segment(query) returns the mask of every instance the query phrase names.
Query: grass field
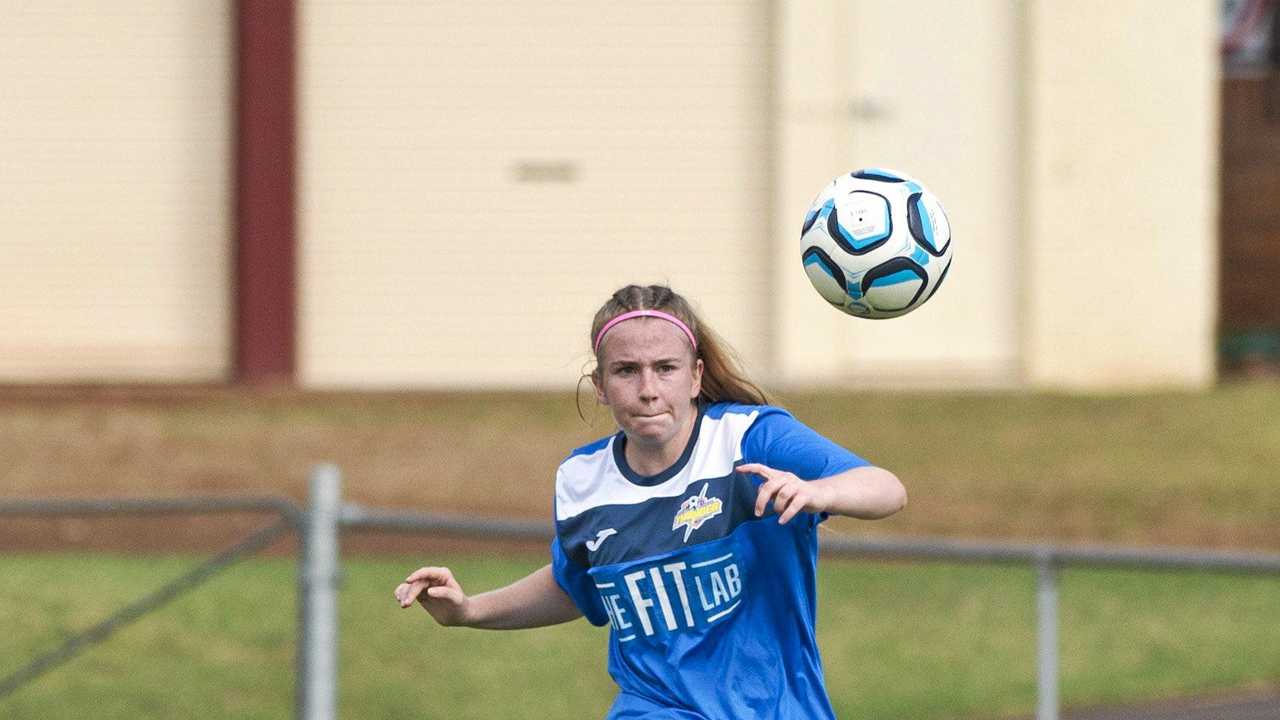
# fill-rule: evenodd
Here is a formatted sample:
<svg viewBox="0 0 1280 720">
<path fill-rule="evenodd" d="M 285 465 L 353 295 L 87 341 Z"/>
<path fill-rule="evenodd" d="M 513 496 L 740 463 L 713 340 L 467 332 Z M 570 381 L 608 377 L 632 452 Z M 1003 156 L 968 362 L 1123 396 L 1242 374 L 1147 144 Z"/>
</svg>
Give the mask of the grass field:
<svg viewBox="0 0 1280 720">
<path fill-rule="evenodd" d="M 846 532 L 1257 548 L 1280 551 L 1280 492 L 1275 491 L 1280 452 L 1280 382 L 1228 384 L 1209 392 L 1074 396 L 1009 392 L 794 395 L 780 398 L 803 421 L 901 476 L 910 493 L 910 507 L 890 520 L 873 523 L 834 520 L 832 526 Z M 7 496 L 92 495 L 175 495 L 241 492 L 281 493 L 302 499 L 308 470 L 319 460 L 332 460 L 344 468 L 348 498 L 376 506 L 536 518 L 549 516 L 554 469 L 570 448 L 613 431 L 608 415 L 583 398 L 586 423 L 578 417 L 572 393 L 518 394 L 276 394 L 218 389 L 171 394 L 86 393 L 50 397 L 35 390 L 0 399 L 0 484 Z M 44 526 L 30 531 L 29 537 L 48 535 Z M 60 528 L 70 542 L 75 532 Z"/>
<path fill-rule="evenodd" d="M 826 561 L 820 577 L 820 636 L 830 692 L 840 717 L 904 720 L 1002 716 L 1029 712 L 1034 704 L 1034 578 L 1030 569 Z M 288 718 L 293 707 L 294 565 L 286 558 L 264 558 L 240 565 L 0 702 L 0 717 L 22 720 L 69 718 Z M 367 558 L 347 561 L 341 599 L 340 714 L 358 718 L 494 718 L 600 717 L 614 693 L 604 669 L 606 633 L 579 621 L 554 628 L 508 633 L 436 628 L 418 608 L 401 612 L 390 596 L 392 585 L 418 562 L 414 559 Z M 1280 625 L 1273 621 L 1280 594 L 1277 579 L 1072 570 L 1062 575 L 1062 690 L 1068 705 L 1111 703 L 1190 694 L 1212 689 L 1265 685 L 1280 677 Z M 23 660 L 55 646 L 72 629 L 85 627 L 198 561 L 194 557 L 32 554 L 0 556 L 0 676 L 15 670 Z M 535 556 L 500 559 L 469 553 L 447 559 L 472 592 L 507 583 L 544 562 Z"/>
<path fill-rule="evenodd" d="M 1280 383 L 1228 384 L 1208 392 L 1076 396 L 1011 392 L 799 395 L 780 398 L 800 419 L 901 476 L 912 498 L 906 511 L 872 524 L 836 518 L 827 524 L 843 534 L 1158 544 L 1279 550 Z M 0 482 L 5 497 L 278 494 L 304 499 L 307 472 L 318 461 L 335 461 L 344 469 L 347 499 L 375 506 L 547 519 L 554 469 L 567 449 L 612 431 L 607 415 L 583 401 L 587 422 L 578 417 L 571 394 L 324 394 L 223 389 L 46 391 L 38 388 L 0 393 Z M 1027 569 L 827 562 L 822 575 L 820 632 L 831 693 L 842 717 L 911 718 L 998 717 L 1030 710 L 1034 693 L 1034 577 Z M 343 597 L 341 698 L 345 717 L 591 717 L 601 715 L 613 692 L 604 670 L 605 635 L 582 624 L 504 634 L 433 628 L 420 612 L 399 612 L 389 589 L 410 567 L 449 560 L 473 591 L 501 585 L 544 561 L 544 556 L 498 552 L 442 557 L 440 544 L 408 537 L 418 558 L 349 560 Z M 0 703 L 1 718 L 120 717 L 288 718 L 293 698 L 294 580 L 291 560 L 268 558 L 247 563 Z M 1280 580 L 1071 570 L 1063 575 L 1063 695 L 1070 705 L 1114 703 L 1280 683 Z M 5 520 L 0 527 L 0 675 L 197 561 L 175 550 L 206 551 L 226 544 L 259 521 L 242 517 L 204 520 Z M 146 552 L 132 557 L 86 551 L 115 548 Z"/>
</svg>

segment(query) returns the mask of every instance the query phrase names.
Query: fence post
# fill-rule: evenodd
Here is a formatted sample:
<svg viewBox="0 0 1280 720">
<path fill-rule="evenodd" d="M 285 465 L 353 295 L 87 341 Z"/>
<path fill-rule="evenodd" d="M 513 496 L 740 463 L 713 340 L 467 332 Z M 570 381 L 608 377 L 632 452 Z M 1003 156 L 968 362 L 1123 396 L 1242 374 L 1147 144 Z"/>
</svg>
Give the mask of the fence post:
<svg viewBox="0 0 1280 720">
<path fill-rule="evenodd" d="M 1059 715 L 1058 678 L 1058 605 L 1057 570 L 1051 550 L 1045 550 L 1037 559 L 1038 675 L 1038 693 L 1037 720 L 1058 720 Z"/>
<path fill-rule="evenodd" d="M 309 505 L 304 526 L 299 575 L 300 612 L 298 678 L 298 717 L 302 720 L 335 720 L 337 688 L 337 586 L 339 573 L 338 524 L 341 507 L 341 471 L 334 465 L 326 464 L 314 467 L 310 476 Z"/>
</svg>

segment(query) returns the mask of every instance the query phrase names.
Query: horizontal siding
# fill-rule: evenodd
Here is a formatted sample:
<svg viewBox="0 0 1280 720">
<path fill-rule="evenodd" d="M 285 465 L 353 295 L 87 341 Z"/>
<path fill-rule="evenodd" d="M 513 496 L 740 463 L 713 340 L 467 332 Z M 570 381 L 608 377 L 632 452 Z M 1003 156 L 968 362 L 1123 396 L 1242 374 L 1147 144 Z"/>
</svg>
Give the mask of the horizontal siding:
<svg viewBox="0 0 1280 720">
<path fill-rule="evenodd" d="M 130 2 L 79 10 L 62 3 L 0 3 L 0 41 L 5 57 L 0 70 L 0 208 L 0 280 L 5 288 L 5 302 L 0 305 L 0 381 L 207 380 L 224 378 L 228 369 L 229 303 L 230 3 L 186 2 Z"/>
<path fill-rule="evenodd" d="M 1027 289 L 1028 378 L 1038 387 L 1081 388 L 1203 387 L 1213 380 L 1218 261 L 1217 213 L 1219 63 L 1214 4 L 1204 0 L 1182 3 L 1135 0 L 1065 4 L 1044 0 L 1030 4 L 1029 19 L 1032 76 L 1028 79 L 1029 147 Z"/>
<path fill-rule="evenodd" d="M 592 314 L 613 289 L 627 282 L 669 282 L 700 305 L 707 319 L 738 347 L 755 370 L 764 366 L 769 178 L 768 36 L 764 3 L 688 3 L 632 6 L 594 3 L 379 3 L 375 5 L 311 2 L 303 6 L 302 297 L 299 369 L 303 383 L 314 386 L 539 387 L 572 385 L 589 356 L 586 333 Z"/>
</svg>

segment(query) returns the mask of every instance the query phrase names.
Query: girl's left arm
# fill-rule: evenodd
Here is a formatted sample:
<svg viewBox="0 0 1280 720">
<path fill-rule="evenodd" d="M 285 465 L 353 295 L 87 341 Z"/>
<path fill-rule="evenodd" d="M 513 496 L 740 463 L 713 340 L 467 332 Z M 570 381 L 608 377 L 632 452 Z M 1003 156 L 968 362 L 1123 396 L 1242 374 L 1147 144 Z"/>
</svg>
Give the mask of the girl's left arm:
<svg viewBox="0 0 1280 720">
<path fill-rule="evenodd" d="M 825 512 L 863 519 L 879 519 L 892 515 L 906 507 L 907 494 L 904 486 L 892 472 L 876 466 L 862 466 L 829 477 L 815 480 L 808 483 L 826 489 L 829 494 Z"/>
<path fill-rule="evenodd" d="M 906 506 L 907 496 L 904 486 L 892 472 L 875 466 L 862 466 L 823 478 L 807 481 L 800 479 L 792 473 L 755 463 L 748 463 L 737 466 L 737 471 L 757 474 L 766 480 L 758 489 L 755 511 L 757 516 L 762 516 L 771 500 L 779 518 L 779 523 L 784 524 L 800 512 L 818 513 L 822 512 L 864 519 L 878 519 L 890 516 Z"/>
</svg>

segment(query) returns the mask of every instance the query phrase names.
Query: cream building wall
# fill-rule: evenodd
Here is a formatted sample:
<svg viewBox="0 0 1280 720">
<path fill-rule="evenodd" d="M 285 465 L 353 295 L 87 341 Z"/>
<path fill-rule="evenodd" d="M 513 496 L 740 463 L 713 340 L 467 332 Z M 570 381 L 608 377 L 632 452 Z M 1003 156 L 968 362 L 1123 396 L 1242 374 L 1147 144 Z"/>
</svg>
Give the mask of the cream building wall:
<svg viewBox="0 0 1280 720">
<path fill-rule="evenodd" d="M 1220 87 L 1216 3 L 1139 0 L 1064 3 L 1042 0 L 1030 4 L 1028 19 L 1027 151 L 1025 345 L 1026 382 L 1037 387 L 1092 388 L 1206 385 L 1214 380 L 1217 293 L 1218 117 Z"/>
<path fill-rule="evenodd" d="M 912 386 L 973 387 L 1008 386 L 1021 383 L 1020 265 L 1023 249 L 1020 169 L 1023 135 L 1020 119 L 1020 5 L 1001 1 L 888 3 L 877 0 L 781 3 L 776 31 L 778 78 L 776 206 L 772 264 L 776 282 L 775 373 L 780 383 L 793 386 Z M 887 320 L 854 319 L 830 308 L 812 289 L 801 268 L 798 228 L 813 195 L 832 177 L 859 167 L 891 167 L 920 179 L 942 200 L 953 230 L 955 254 L 945 285 L 927 304 L 908 315 Z"/>
<path fill-rule="evenodd" d="M 897 3 L 857 0 L 664 6 L 502 2 L 391 11 L 315 0 L 303 12 L 304 64 L 302 381 L 311 386 L 564 387 L 587 361 L 584 327 L 610 289 L 630 280 L 670 282 L 699 301 L 707 317 L 740 348 L 752 373 L 777 386 L 1111 387 L 1200 386 L 1212 380 L 1216 81 L 1214 5 L 1207 0 L 1171 4 L 1149 0 L 1064 4 L 1049 0 Z M 846 318 L 821 302 L 800 269 L 798 227 L 811 196 L 834 175 L 862 166 L 897 167 L 925 180 L 950 210 L 957 252 L 947 286 L 925 307 L 903 318 L 877 322 Z"/>
<path fill-rule="evenodd" d="M 669 282 L 695 299 L 708 319 L 740 349 L 751 373 L 775 386 L 886 386 L 1123 388 L 1203 385 L 1212 381 L 1215 319 L 1218 71 L 1216 5 L 1209 0 L 1060 3 L 1053 0 L 891 3 L 872 0 L 751 0 L 673 5 L 521 2 L 373 5 L 307 0 L 300 7 L 299 383 L 307 387 L 568 388 L 588 360 L 586 326 L 607 293 L 626 281 Z M 230 356 L 231 3 L 125 4 L 90 14 L 64 5 L 0 4 L 0 37 L 8 59 L 0 69 L 0 152 L 6 191 L 0 201 L 6 303 L 0 305 L 0 381 L 223 380 Z M 956 259 L 946 287 L 924 308 L 904 318 L 875 322 L 843 317 L 817 298 L 800 269 L 798 227 L 810 199 L 834 175 L 868 164 L 900 168 L 923 179 L 944 201 L 955 229 Z"/>
<path fill-rule="evenodd" d="M 315 0 L 301 4 L 300 382 L 310 387 L 573 388 L 590 356 L 588 331 L 593 314 L 615 289 L 629 282 L 668 282 L 694 299 L 714 327 L 732 340 L 754 371 L 767 371 L 772 288 L 767 259 L 771 209 L 769 7 L 761 1 L 687 3 L 509 2 L 374 5 Z"/>
<path fill-rule="evenodd" d="M 0 3 L 0 182 L 0 284 L 5 290 L 0 309 L 0 382 L 155 380 L 222 380 L 229 365 L 229 302 L 231 96 L 230 3 L 194 1 L 94 4 Z"/>
</svg>

